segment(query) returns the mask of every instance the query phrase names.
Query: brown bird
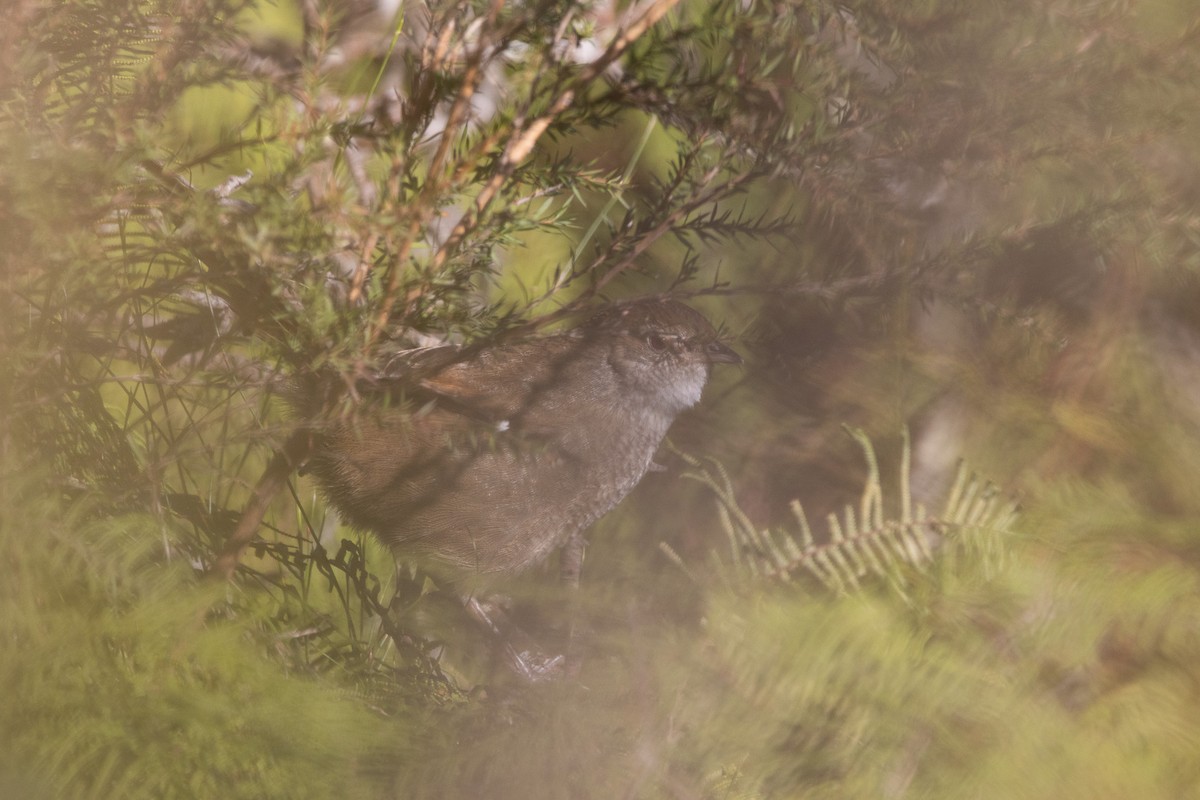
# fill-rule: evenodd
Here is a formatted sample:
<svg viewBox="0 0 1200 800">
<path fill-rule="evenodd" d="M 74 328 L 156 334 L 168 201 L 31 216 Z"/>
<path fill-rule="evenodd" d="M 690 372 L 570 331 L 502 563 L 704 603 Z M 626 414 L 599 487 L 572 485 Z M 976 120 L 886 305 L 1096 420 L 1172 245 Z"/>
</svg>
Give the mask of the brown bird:
<svg viewBox="0 0 1200 800">
<path fill-rule="evenodd" d="M 712 364 L 741 362 L 701 314 L 674 300 L 648 299 L 613 305 L 571 331 L 475 348 L 441 347 L 396 357 L 368 388 L 373 401 L 352 418 L 336 420 L 318 433 L 310 467 L 331 500 L 350 523 L 378 534 L 402 558 L 414 559 L 461 591 L 473 592 L 538 563 L 564 544 L 582 560 L 582 532 L 629 493 L 652 465 L 652 457 L 678 413 L 698 403 Z M 566 556 L 564 572 L 577 579 L 579 565 Z"/>
</svg>

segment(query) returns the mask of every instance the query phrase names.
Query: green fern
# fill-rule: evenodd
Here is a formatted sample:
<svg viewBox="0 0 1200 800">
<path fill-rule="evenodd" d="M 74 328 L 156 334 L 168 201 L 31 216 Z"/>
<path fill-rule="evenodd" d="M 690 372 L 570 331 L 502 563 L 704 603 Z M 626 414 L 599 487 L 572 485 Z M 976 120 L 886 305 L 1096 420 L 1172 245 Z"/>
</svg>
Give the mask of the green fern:
<svg viewBox="0 0 1200 800">
<path fill-rule="evenodd" d="M 990 575 L 1002 566 L 1006 550 L 1003 540 L 1017 518 L 1017 503 L 1003 495 L 995 485 L 972 472 L 965 463 L 960 463 L 952 488 L 940 513 L 930 513 L 921 502 L 914 502 L 910 488 L 911 442 L 905 430 L 899 480 L 900 512 L 897 519 L 885 515 L 881 476 L 875 451 L 865 431 L 847 427 L 847 432 L 860 444 L 868 467 L 867 480 L 857 507 L 848 503 L 840 514 L 827 515 L 828 538 L 818 541 L 801 503 L 794 499 L 790 505 L 797 524 L 794 531 L 759 529 L 740 508 L 729 475 L 721 464 L 712 458 L 704 462 L 684 455 L 692 469 L 683 476 L 705 485 L 716 497 L 718 517 L 728 540 L 729 556 L 721 562 L 736 573 L 766 580 L 791 581 L 795 574 L 804 570 L 838 595 L 858 590 L 864 578 L 872 575 L 882 579 L 899 595 L 907 599 L 908 575 L 914 570 L 921 572 L 952 547 L 971 546 L 979 556 L 985 573 Z"/>
</svg>

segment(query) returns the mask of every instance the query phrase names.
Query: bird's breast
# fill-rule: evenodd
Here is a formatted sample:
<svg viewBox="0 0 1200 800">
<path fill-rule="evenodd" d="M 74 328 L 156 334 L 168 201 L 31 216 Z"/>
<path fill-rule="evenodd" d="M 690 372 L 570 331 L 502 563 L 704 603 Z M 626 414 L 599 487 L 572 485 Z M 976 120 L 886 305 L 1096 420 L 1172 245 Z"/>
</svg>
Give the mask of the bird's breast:
<svg viewBox="0 0 1200 800">
<path fill-rule="evenodd" d="M 645 414 L 595 420 L 590 425 L 580 426 L 567 448 L 581 467 L 579 485 L 573 495 L 570 511 L 576 529 L 585 527 L 613 508 L 638 484 L 649 468 L 653 456 L 665 435 L 671 419 Z"/>
</svg>

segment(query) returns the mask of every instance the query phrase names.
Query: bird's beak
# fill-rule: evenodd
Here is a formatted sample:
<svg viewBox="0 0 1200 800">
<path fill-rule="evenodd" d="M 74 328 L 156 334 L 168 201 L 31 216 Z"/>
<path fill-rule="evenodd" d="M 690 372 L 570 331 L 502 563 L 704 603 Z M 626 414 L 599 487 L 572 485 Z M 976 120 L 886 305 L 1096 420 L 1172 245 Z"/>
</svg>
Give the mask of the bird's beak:
<svg viewBox="0 0 1200 800">
<path fill-rule="evenodd" d="M 705 351 L 708 361 L 713 364 L 718 363 L 739 364 L 743 363 L 742 357 L 735 351 L 726 345 L 718 341 L 714 341 L 706 344 Z"/>
</svg>

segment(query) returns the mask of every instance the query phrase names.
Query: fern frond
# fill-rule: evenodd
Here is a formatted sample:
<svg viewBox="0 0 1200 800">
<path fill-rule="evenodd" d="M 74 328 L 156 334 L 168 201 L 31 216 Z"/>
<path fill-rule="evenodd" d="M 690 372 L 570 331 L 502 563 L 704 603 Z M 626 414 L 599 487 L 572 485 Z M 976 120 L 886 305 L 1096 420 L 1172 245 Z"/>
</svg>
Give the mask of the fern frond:
<svg viewBox="0 0 1200 800">
<path fill-rule="evenodd" d="M 803 570 L 838 595 L 856 591 L 870 575 L 880 579 L 906 601 L 911 572 L 922 572 L 950 547 L 971 546 L 989 577 L 1003 566 L 1007 550 L 1003 535 L 1011 529 L 1017 517 L 1017 503 L 1003 495 L 996 486 L 961 464 L 941 513 L 931 513 L 911 496 L 911 444 L 907 429 L 904 433 L 899 479 L 900 517 L 889 519 L 885 513 L 881 475 L 873 445 L 863 430 L 846 428 L 862 449 L 869 472 L 858 505 L 847 504 L 840 514 L 827 515 L 828 537 L 817 542 L 802 504 L 794 499 L 790 507 L 796 520 L 795 529 L 759 529 L 740 508 L 728 472 L 714 460 L 703 461 L 684 456 L 692 469 L 684 476 L 705 485 L 715 496 L 718 516 L 728 541 L 729 557 L 720 561 L 745 576 L 787 582 Z"/>
</svg>

